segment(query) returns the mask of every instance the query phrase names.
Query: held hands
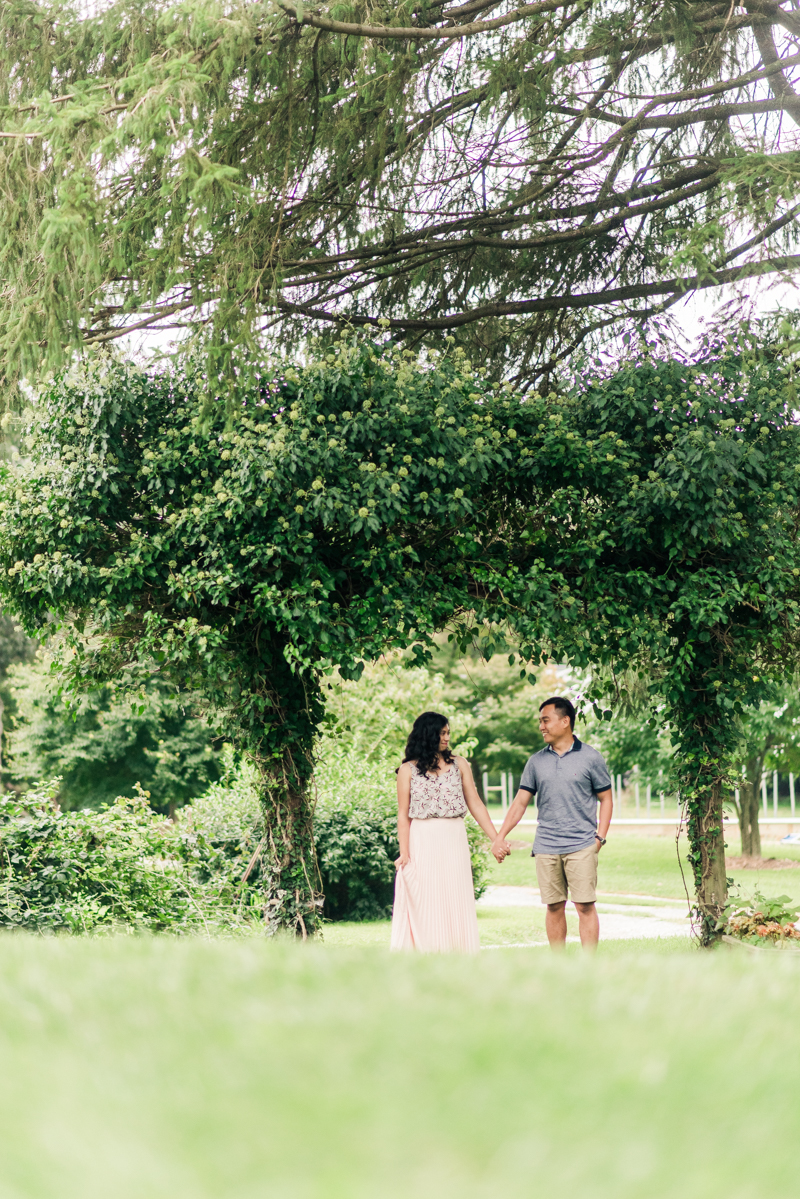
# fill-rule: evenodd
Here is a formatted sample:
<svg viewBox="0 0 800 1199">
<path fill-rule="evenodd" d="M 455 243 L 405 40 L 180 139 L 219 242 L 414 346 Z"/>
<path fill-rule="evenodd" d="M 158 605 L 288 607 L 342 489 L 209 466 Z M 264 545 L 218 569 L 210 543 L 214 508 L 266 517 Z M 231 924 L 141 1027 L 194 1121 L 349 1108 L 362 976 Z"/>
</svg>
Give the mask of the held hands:
<svg viewBox="0 0 800 1199">
<path fill-rule="evenodd" d="M 511 848 L 508 841 L 502 839 L 498 836 L 492 844 L 491 850 L 498 863 L 502 863 L 506 856 L 511 853 Z"/>
</svg>

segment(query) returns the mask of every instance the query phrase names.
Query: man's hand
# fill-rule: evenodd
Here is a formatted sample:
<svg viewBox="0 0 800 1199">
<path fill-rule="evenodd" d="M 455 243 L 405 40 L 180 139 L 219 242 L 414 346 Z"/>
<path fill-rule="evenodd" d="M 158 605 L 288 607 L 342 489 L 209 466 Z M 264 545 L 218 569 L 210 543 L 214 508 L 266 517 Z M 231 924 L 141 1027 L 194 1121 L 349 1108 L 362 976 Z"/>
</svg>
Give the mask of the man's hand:
<svg viewBox="0 0 800 1199">
<path fill-rule="evenodd" d="M 492 852 L 499 864 L 502 863 L 506 856 L 511 853 L 511 848 L 508 842 L 499 837 L 492 843 Z"/>
</svg>

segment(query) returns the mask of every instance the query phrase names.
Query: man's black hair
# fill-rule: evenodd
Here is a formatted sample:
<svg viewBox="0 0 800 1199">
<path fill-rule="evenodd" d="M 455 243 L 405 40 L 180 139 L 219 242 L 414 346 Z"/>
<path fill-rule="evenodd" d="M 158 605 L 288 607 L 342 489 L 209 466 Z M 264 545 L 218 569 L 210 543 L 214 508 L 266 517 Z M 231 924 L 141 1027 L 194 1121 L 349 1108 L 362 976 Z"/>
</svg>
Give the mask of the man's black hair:
<svg viewBox="0 0 800 1199">
<path fill-rule="evenodd" d="M 574 732 L 575 717 L 576 713 L 573 705 L 569 699 L 557 696 L 546 700 L 540 705 L 539 712 L 546 706 L 552 705 L 560 715 L 569 717 L 570 722 L 570 727 Z"/>
</svg>

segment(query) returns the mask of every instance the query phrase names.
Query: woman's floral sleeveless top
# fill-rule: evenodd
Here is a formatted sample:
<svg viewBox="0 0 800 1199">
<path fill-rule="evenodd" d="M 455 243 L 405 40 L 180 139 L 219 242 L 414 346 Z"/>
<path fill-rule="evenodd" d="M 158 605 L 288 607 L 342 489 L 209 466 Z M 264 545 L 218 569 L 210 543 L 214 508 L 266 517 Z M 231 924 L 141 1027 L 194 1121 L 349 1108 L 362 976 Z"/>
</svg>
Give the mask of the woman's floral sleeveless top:
<svg viewBox="0 0 800 1199">
<path fill-rule="evenodd" d="M 409 815 L 413 819 L 444 818 L 464 817 L 468 810 L 464 796 L 460 772 L 457 764 L 453 763 L 448 771 L 438 776 L 421 775 L 415 765 L 411 773 Z"/>
</svg>

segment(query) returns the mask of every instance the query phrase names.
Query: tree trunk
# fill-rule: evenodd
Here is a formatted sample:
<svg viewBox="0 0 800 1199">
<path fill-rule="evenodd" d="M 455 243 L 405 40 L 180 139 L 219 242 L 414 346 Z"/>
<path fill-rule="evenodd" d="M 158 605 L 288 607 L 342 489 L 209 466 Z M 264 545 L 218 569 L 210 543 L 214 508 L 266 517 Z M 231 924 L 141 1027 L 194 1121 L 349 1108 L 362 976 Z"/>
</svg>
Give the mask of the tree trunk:
<svg viewBox="0 0 800 1199">
<path fill-rule="evenodd" d="M 752 768 L 753 763 L 748 761 L 746 776 L 741 779 L 739 810 L 738 814 L 741 839 L 742 854 L 747 857 L 761 858 L 761 845 L 759 821 L 759 802 L 758 783 L 756 779 L 760 780 L 761 769 L 759 760 L 757 775 Z"/>
<path fill-rule="evenodd" d="M 316 860 L 313 830 L 314 805 L 313 764 L 314 737 L 324 712 L 317 678 L 289 670 L 280 643 L 262 651 L 261 661 L 254 661 L 250 684 L 248 704 L 239 714 L 240 743 L 260 773 L 259 792 L 264 821 L 261 839 L 244 873 L 243 881 L 259 886 L 263 894 L 263 917 L 270 935 L 286 929 L 305 940 L 320 929 L 322 908 L 321 880 Z"/>
<path fill-rule="evenodd" d="M 264 830 L 260 846 L 260 874 L 265 893 L 264 918 L 269 934 L 288 929 L 304 940 L 320 929 L 323 900 L 320 877 L 315 854 L 313 827 L 314 803 L 309 779 L 302 777 L 306 772 L 296 770 L 293 755 L 288 751 L 278 768 L 262 772 L 261 800 L 264 817 Z"/>
<path fill-rule="evenodd" d="M 727 901 L 727 883 L 723 821 L 723 788 L 727 784 L 730 765 L 737 748 L 738 732 L 734 718 L 720 702 L 726 664 L 720 646 L 724 641 L 723 633 L 717 630 L 704 641 L 676 628 L 675 635 L 694 642 L 690 669 L 671 678 L 668 693 L 669 717 L 674 729 L 675 761 L 680 793 L 686 805 L 690 850 L 688 859 L 693 871 L 701 944 L 708 947 L 720 940 Z"/>
<path fill-rule="evenodd" d="M 695 804 L 691 806 L 688 824 L 688 831 L 691 849 L 691 859 L 695 874 L 697 907 L 701 923 L 700 935 L 702 944 L 706 946 L 713 944 L 721 937 L 721 930 L 716 927 L 722 921 L 727 901 L 727 881 L 723 824 L 722 788 L 719 782 L 715 782 L 709 789 L 705 803 Z"/>
</svg>

